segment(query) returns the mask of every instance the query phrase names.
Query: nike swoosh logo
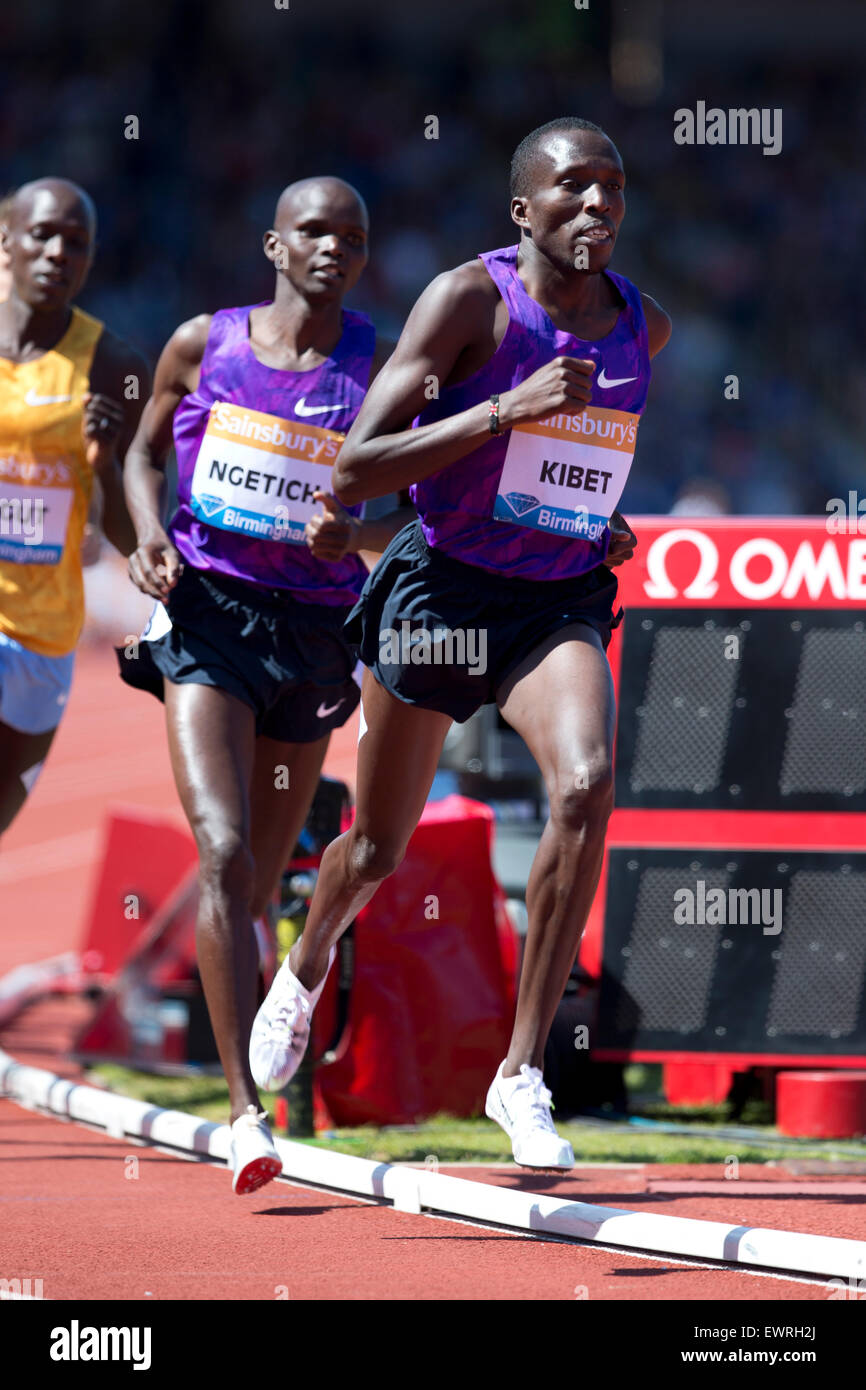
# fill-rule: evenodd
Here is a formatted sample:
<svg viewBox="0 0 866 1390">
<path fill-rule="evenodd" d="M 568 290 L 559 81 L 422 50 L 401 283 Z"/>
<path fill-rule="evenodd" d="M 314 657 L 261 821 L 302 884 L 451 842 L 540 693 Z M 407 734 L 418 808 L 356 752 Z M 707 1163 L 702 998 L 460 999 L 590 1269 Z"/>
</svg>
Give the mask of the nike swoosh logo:
<svg viewBox="0 0 866 1390">
<path fill-rule="evenodd" d="M 612 379 L 606 378 L 604 369 L 603 367 L 597 379 L 597 383 L 602 389 L 612 388 L 638 379 L 636 375 L 628 378 Z"/>
<path fill-rule="evenodd" d="M 311 416 L 328 412 L 334 410 L 339 410 L 349 408 L 348 403 L 339 403 L 320 406 L 310 407 L 305 404 L 305 397 L 301 397 L 297 402 L 294 408 L 296 412 L 299 416 Z"/>
<path fill-rule="evenodd" d="M 36 407 L 50 404 L 71 402 L 72 398 L 71 395 L 60 395 L 38 396 L 31 387 L 26 394 L 24 399 L 26 406 Z"/>
<path fill-rule="evenodd" d="M 317 710 L 317 717 L 321 719 L 327 716 L 337 710 L 341 704 L 345 702 L 345 697 L 344 697 L 333 706 L 329 707 L 325 707 L 323 701 L 319 706 Z"/>
</svg>

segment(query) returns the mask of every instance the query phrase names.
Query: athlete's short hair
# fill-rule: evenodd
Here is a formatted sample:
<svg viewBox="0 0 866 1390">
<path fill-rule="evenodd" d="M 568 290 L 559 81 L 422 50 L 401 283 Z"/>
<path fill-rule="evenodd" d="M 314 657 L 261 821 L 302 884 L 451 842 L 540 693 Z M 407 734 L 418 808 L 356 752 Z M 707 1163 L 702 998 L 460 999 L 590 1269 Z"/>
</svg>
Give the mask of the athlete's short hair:
<svg viewBox="0 0 866 1390">
<path fill-rule="evenodd" d="M 50 175 L 28 181 L 0 196 L 0 221 L 8 223 L 22 194 L 29 193 L 34 189 L 53 184 L 61 185 L 73 190 L 79 202 L 88 216 L 93 239 L 95 241 L 98 225 L 98 216 L 95 204 L 89 193 L 73 181 L 62 177 Z"/>
<path fill-rule="evenodd" d="M 533 193 L 532 169 L 543 139 L 551 132 L 581 130 L 595 132 L 609 138 L 599 125 L 587 119 L 578 117 L 561 117 L 550 121 L 529 133 L 518 145 L 513 155 L 511 163 L 510 192 L 512 198 Z"/>
</svg>

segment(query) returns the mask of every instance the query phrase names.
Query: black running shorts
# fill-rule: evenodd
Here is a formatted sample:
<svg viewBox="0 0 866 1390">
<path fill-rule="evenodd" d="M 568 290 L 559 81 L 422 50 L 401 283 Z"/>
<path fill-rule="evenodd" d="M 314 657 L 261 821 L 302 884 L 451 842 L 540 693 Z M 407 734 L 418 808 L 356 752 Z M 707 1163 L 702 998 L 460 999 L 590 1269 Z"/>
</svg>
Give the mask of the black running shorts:
<svg viewBox="0 0 866 1390">
<path fill-rule="evenodd" d="M 605 648 L 623 615 L 621 607 L 614 617 L 618 580 L 607 566 L 601 565 L 583 575 L 563 580 L 533 581 L 502 576 L 451 558 L 427 544 L 419 523 L 411 523 L 391 541 L 347 619 L 345 631 L 380 684 L 405 703 L 441 712 L 463 723 L 484 704 L 495 702 L 497 690 L 508 675 L 553 632 L 575 623 L 586 623 L 600 635 Z"/>
<path fill-rule="evenodd" d="M 343 631 L 347 608 L 300 603 L 284 592 L 186 565 L 165 606 L 158 603 L 139 642 L 117 650 L 121 677 L 128 684 L 163 698 L 163 681 L 208 685 L 227 691 L 248 705 L 256 714 L 256 734 L 291 743 L 310 743 L 345 723 L 359 702 L 360 690 L 352 675 L 358 656 Z"/>
</svg>

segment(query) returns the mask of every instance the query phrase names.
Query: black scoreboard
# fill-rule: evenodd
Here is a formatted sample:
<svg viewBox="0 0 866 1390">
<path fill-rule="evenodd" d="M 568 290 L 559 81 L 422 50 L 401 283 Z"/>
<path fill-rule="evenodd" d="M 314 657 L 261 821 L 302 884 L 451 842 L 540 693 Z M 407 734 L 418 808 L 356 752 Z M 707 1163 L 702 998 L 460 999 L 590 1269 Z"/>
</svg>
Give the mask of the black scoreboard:
<svg viewBox="0 0 866 1390">
<path fill-rule="evenodd" d="M 688 519 L 632 520 L 641 542 L 635 560 L 617 570 L 626 617 L 609 650 L 618 692 L 616 795 L 605 866 L 579 959 L 583 972 L 598 982 L 598 1010 L 590 1048 L 595 1058 L 774 1064 L 798 1061 L 862 1067 L 866 1051 L 866 537 L 829 533 L 822 519 Z"/>
</svg>

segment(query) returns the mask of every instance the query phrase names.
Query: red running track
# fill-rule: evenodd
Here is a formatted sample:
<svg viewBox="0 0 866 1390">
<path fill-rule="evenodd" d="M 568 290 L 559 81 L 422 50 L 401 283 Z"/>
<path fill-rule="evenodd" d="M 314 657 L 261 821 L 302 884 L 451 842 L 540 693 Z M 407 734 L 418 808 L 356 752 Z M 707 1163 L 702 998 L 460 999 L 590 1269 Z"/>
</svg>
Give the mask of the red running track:
<svg viewBox="0 0 866 1390">
<path fill-rule="evenodd" d="M 228 1172 L 207 1164 L 195 1163 L 22 1111 L 8 1102 L 0 1102 L 0 1162 L 2 1170 L 0 1265 L 6 1277 L 41 1278 L 46 1299 L 275 1299 L 283 1286 L 290 1299 L 341 1300 L 573 1300 L 673 1299 L 737 1301 L 827 1299 L 828 1281 L 803 1282 L 724 1269 L 696 1268 L 672 1258 L 644 1259 L 624 1253 L 475 1227 L 445 1218 L 409 1214 L 279 1181 L 246 1200 L 232 1197 Z M 622 1170 L 582 1170 L 561 1189 L 591 1201 L 622 1190 Z M 805 1203 L 789 1202 L 771 1216 L 803 1225 Z M 481 1179 L 479 1170 L 442 1169 Z M 485 1176 L 501 1183 L 505 1170 L 495 1170 Z M 632 1186 L 628 1205 L 643 1206 Z"/>
<path fill-rule="evenodd" d="M 391 1208 L 279 1182 L 244 1200 L 232 1197 L 228 1171 L 24 1111 L 9 1101 L 0 1101 L 0 1277 L 42 1279 L 44 1296 L 51 1299 L 438 1299 L 725 1299 L 733 1301 L 827 1299 L 828 1281 L 765 1276 L 729 1268 L 703 1268 L 672 1257 L 649 1257 L 472 1226 L 459 1220 L 395 1212 Z M 82 651 L 70 705 L 47 768 L 0 854 L 0 897 L 6 929 L 0 939 L 0 972 L 78 945 L 106 806 L 119 802 L 180 814 L 170 775 L 160 706 L 120 685 L 109 651 Z M 529 1175 L 516 1168 L 448 1169 L 458 1175 L 607 1205 L 864 1239 L 864 1183 L 856 1177 L 804 1180 L 802 1172 L 741 1166 L 742 1184 L 724 1184 L 720 1167 L 689 1169 L 628 1165 L 580 1169 L 564 1180 Z M 62 1054 L 81 1004 L 52 1002 L 32 1010 L 2 1036 L 3 1047 L 24 1061 L 71 1074 Z M 352 781 L 355 721 L 334 741 L 328 771 Z M 701 1179 L 712 1184 L 708 1192 L 681 1188 Z"/>
</svg>

